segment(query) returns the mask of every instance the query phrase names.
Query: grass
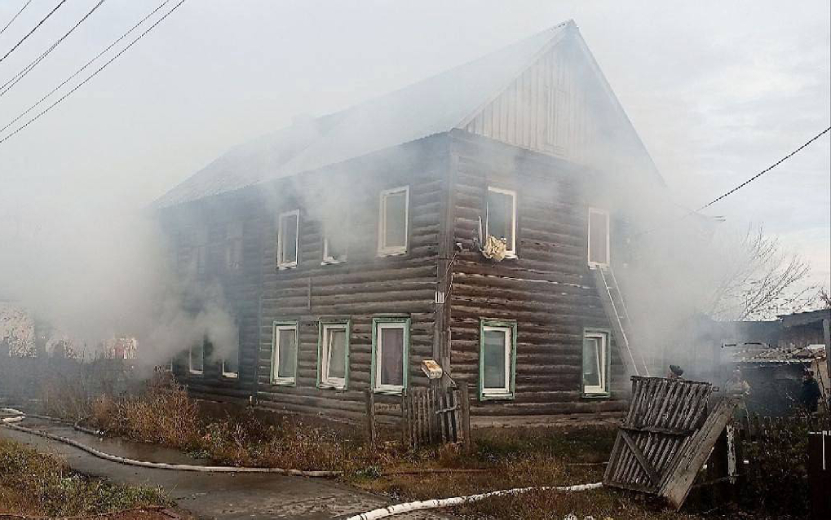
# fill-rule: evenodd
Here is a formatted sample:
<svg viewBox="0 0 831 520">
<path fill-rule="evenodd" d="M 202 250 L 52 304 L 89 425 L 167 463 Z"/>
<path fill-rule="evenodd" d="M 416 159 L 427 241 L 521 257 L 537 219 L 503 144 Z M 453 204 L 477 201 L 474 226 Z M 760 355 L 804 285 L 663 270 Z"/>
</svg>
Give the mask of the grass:
<svg viewBox="0 0 831 520">
<path fill-rule="evenodd" d="M 159 489 L 118 485 L 95 479 L 91 479 L 71 471 L 66 464 L 52 455 L 44 454 L 13 441 L 0 438 L 0 514 L 39 515 L 51 517 L 106 514 L 133 508 L 170 505 L 169 501 Z"/>
</svg>

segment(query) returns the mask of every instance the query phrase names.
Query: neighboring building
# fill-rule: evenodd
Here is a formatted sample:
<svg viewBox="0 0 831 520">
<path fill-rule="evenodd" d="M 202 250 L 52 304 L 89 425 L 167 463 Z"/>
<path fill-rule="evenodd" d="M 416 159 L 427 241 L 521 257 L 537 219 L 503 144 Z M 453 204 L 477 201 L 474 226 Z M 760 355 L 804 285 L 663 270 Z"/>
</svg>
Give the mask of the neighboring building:
<svg viewBox="0 0 831 520">
<path fill-rule="evenodd" d="M 596 282 L 613 262 L 634 257 L 624 248 L 626 234 L 633 232 L 627 213 L 649 207 L 647 190 L 663 190 L 663 181 L 574 25 L 567 22 L 485 57 L 345 111 L 314 119 L 301 117 L 289 128 L 233 149 L 157 200 L 158 218 L 171 239 L 180 275 L 198 286 L 221 285 L 224 299 L 239 328 L 239 350 L 218 360 L 210 343 L 194 345 L 174 363 L 174 371 L 194 394 L 227 399 L 252 399 L 274 409 L 356 418 L 365 414 L 364 391 L 371 388 L 379 402 L 394 404 L 405 388 L 429 385 L 420 362 L 435 358 L 449 377 L 443 384 L 469 384 L 474 391 L 473 423 L 526 422 L 533 417 L 566 416 L 595 419 L 623 412 L 634 359 L 605 311 L 613 296 Z"/>
</svg>

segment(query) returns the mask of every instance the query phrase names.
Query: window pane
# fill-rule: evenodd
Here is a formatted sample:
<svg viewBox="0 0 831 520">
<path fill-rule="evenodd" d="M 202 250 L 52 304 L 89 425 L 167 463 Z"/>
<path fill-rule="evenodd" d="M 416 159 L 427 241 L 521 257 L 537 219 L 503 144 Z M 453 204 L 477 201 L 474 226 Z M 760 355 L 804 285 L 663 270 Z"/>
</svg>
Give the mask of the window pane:
<svg viewBox="0 0 831 520">
<path fill-rule="evenodd" d="M 298 218 L 296 214 L 282 217 L 281 242 L 282 251 L 281 254 L 281 263 L 289 263 L 296 262 L 297 258 L 297 230 Z"/>
<path fill-rule="evenodd" d="M 584 386 L 595 387 L 601 387 L 600 353 L 601 341 L 599 338 L 585 338 L 583 351 L 583 382 Z"/>
<path fill-rule="evenodd" d="M 294 377 L 296 353 L 296 334 L 294 330 L 278 330 L 278 366 L 277 377 L 286 378 Z"/>
<path fill-rule="evenodd" d="M 497 388 L 502 389 L 506 388 L 506 354 L 505 350 L 506 346 L 506 331 L 492 330 L 484 330 L 484 337 L 483 361 L 484 371 L 484 388 Z"/>
<path fill-rule="evenodd" d="M 202 371 L 204 363 L 203 350 L 203 343 L 199 343 L 194 345 L 191 349 L 190 354 L 190 369 L 193 371 Z"/>
<path fill-rule="evenodd" d="M 340 229 L 340 226 L 327 227 L 326 246 L 326 251 L 327 259 L 331 259 L 338 260 L 346 257 L 347 247 L 348 231 L 344 229 Z"/>
<path fill-rule="evenodd" d="M 238 354 L 235 350 L 234 352 L 227 355 L 223 361 L 223 372 L 228 373 L 238 373 Z"/>
<path fill-rule="evenodd" d="M 406 245 L 406 192 L 403 191 L 385 195 L 385 224 L 384 247 L 402 247 Z"/>
<path fill-rule="evenodd" d="M 403 363 L 404 329 L 396 327 L 394 328 L 380 328 L 380 384 L 384 385 L 403 386 Z"/>
<path fill-rule="evenodd" d="M 512 224 L 513 212 L 513 197 L 508 194 L 488 191 L 487 226 L 487 233 L 497 238 L 505 239 L 509 250 L 513 249 L 513 228 Z"/>
<path fill-rule="evenodd" d="M 328 378 L 332 378 L 345 379 L 345 362 L 346 332 L 342 329 L 329 329 L 327 350 L 328 354 Z"/>
<path fill-rule="evenodd" d="M 589 262 L 607 264 L 607 241 L 608 231 L 606 215 L 592 212 L 590 215 L 589 229 L 590 241 L 589 245 L 590 255 Z"/>
</svg>

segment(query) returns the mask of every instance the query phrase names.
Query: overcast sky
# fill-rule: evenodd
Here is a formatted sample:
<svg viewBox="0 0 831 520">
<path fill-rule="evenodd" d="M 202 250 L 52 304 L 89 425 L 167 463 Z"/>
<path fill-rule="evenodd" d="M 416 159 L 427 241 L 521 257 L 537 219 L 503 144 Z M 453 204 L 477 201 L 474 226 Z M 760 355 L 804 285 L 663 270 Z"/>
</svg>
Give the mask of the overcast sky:
<svg viewBox="0 0 831 520">
<path fill-rule="evenodd" d="M 152 200 L 236 144 L 286 125 L 298 114 L 322 115 L 400 87 L 495 50 L 572 17 L 678 200 L 696 208 L 759 171 L 831 124 L 829 0 L 696 2 L 578 0 L 574 1 L 320 1 L 189 0 L 148 36 L 54 110 L 0 146 L 0 217 L 32 213 L 55 203 L 68 208 L 133 208 Z M 812 262 L 814 282 L 828 285 L 831 256 L 831 138 L 827 135 L 796 157 L 710 209 L 738 228 L 758 222 Z M 152 9 L 161 0 L 107 0 L 83 25 L 0 101 L 0 127 L 21 112 Z M 70 0 L 0 65 L 0 85 L 43 51 L 98 1 Z M 0 57 L 60 0 L 35 0 L 0 38 Z M 26 1 L 0 0 L 0 29 Z"/>
</svg>

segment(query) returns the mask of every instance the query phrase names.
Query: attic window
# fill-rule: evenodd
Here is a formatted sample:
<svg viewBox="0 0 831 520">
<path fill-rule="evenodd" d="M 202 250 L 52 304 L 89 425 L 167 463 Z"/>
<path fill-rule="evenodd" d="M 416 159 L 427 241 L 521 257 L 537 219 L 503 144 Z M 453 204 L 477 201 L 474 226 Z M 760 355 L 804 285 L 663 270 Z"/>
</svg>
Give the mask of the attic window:
<svg viewBox="0 0 831 520">
<path fill-rule="evenodd" d="M 299 214 L 299 210 L 295 210 L 280 214 L 278 221 L 277 262 L 278 268 L 282 269 L 296 267 L 298 263 Z"/>
<path fill-rule="evenodd" d="M 570 122 L 571 113 L 569 109 L 569 103 L 568 92 L 555 86 L 550 89 L 548 95 L 548 111 L 546 125 L 546 144 L 551 147 L 556 154 L 561 155 L 565 155 L 567 150 Z"/>
<path fill-rule="evenodd" d="M 516 257 L 516 192 L 488 186 L 486 217 L 486 236 L 493 236 L 505 243 L 505 257 Z"/>
<path fill-rule="evenodd" d="M 198 278 L 204 278 L 207 274 L 207 261 L 208 239 L 208 232 L 206 228 L 197 229 L 196 236 L 196 243 L 193 252 L 193 264 L 195 268 L 195 273 Z"/>
<path fill-rule="evenodd" d="M 609 216 L 608 212 L 600 209 L 590 208 L 588 222 L 588 263 L 590 267 L 608 266 L 610 261 L 609 244 Z"/>
<path fill-rule="evenodd" d="M 409 187 L 406 186 L 383 191 L 380 195 L 378 251 L 379 256 L 386 256 L 403 254 L 407 252 L 408 238 Z"/>
</svg>

